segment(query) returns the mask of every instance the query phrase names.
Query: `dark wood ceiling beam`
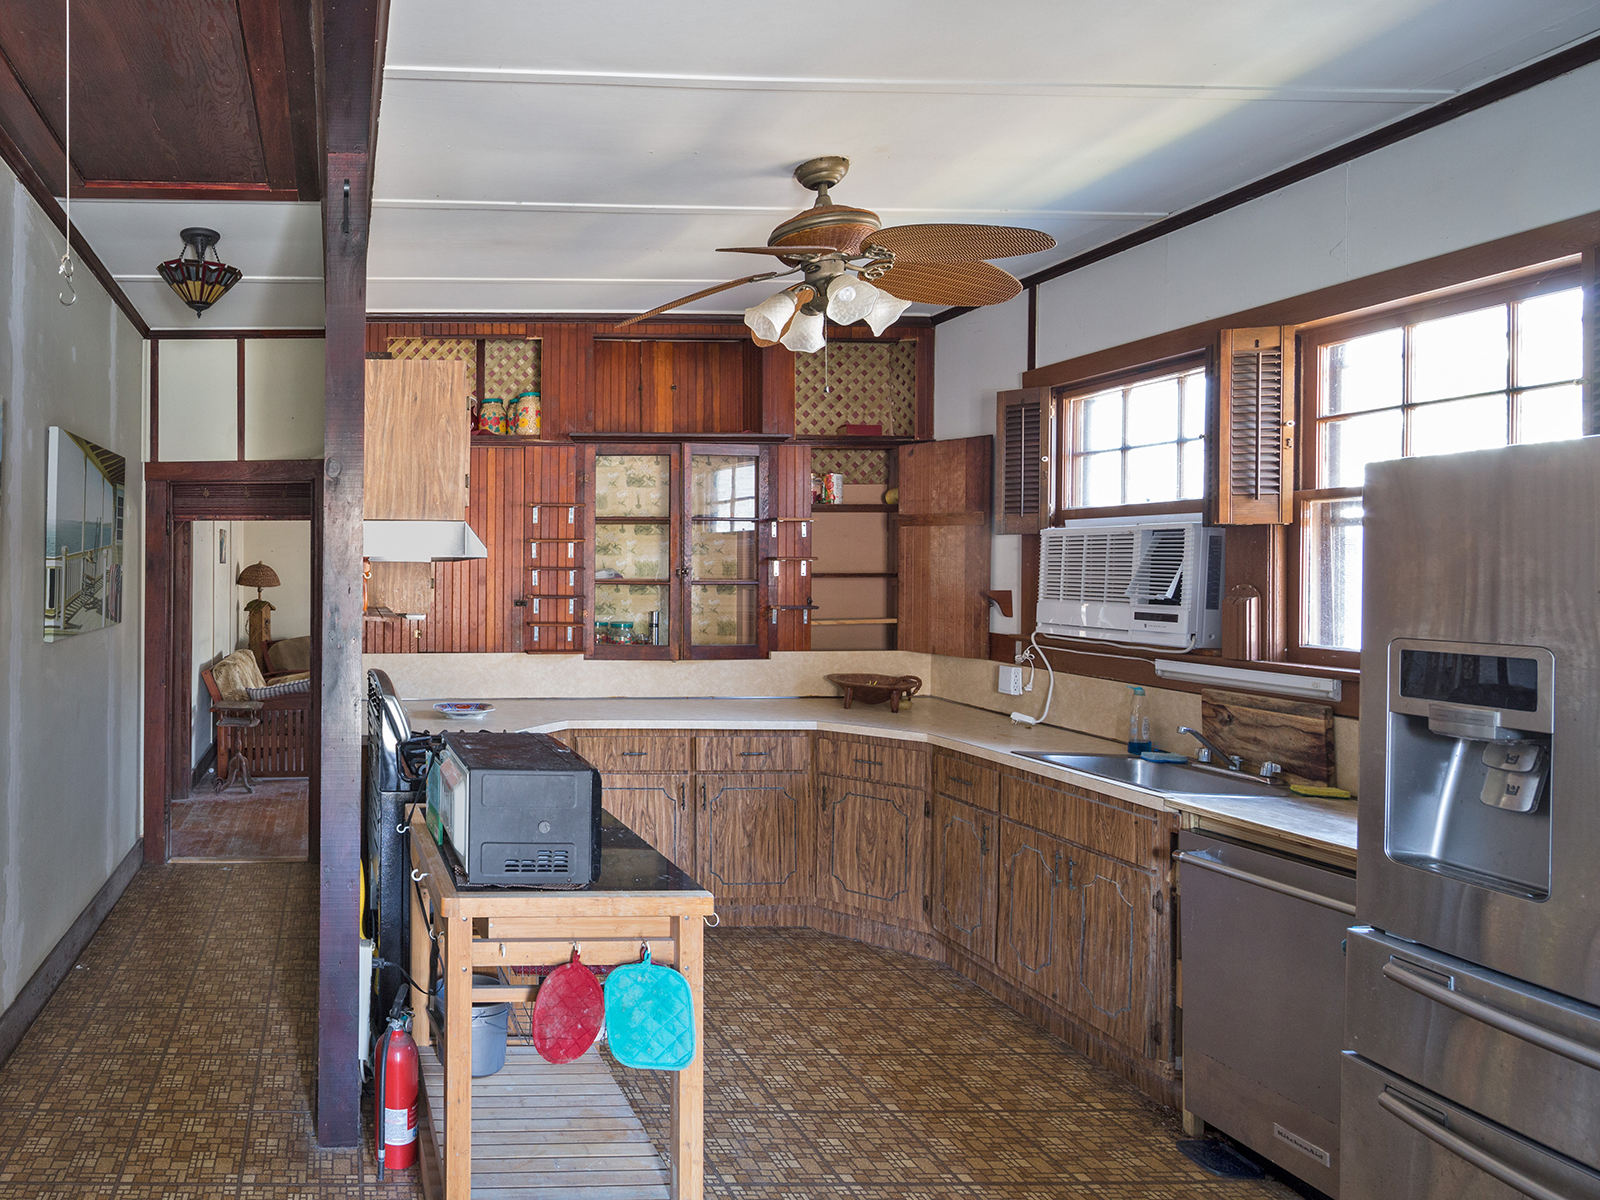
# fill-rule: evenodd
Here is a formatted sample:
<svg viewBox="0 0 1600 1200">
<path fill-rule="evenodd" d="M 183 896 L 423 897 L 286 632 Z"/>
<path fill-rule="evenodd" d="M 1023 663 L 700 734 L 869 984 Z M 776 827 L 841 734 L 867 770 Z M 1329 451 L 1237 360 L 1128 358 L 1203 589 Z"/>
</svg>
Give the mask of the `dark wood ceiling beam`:
<svg viewBox="0 0 1600 1200">
<path fill-rule="evenodd" d="M 312 531 L 322 551 L 320 607 L 313 614 L 320 774 L 312 789 L 311 818 L 320 831 L 320 868 L 317 1139 L 324 1146 L 353 1146 L 360 1138 L 359 992 L 364 983 L 358 977 L 361 764 L 363 727 L 362 590 L 366 269 L 372 157 L 388 0 L 322 0 L 318 60 L 321 101 L 325 314 L 325 454 L 321 511 Z"/>
<path fill-rule="evenodd" d="M 250 71 L 256 116 L 268 184 L 275 192 L 295 191 L 295 166 L 288 84 L 282 35 L 282 20 L 278 0 L 238 0 L 241 28 Z"/>
<path fill-rule="evenodd" d="M 322 194 L 319 132 L 318 127 L 316 59 L 313 14 L 311 0 L 278 0 L 280 27 L 290 119 L 290 129 L 299 199 L 310 201 L 319 200 Z"/>
<path fill-rule="evenodd" d="M 65 195 L 65 151 L 60 141 L 7 59 L 0 53 L 0 126 L 50 190 L 52 196 Z M 74 168 L 72 176 L 74 185 L 82 184 L 81 178 Z"/>
<path fill-rule="evenodd" d="M 301 197 L 293 179 L 287 188 L 278 189 L 269 184 L 172 182 L 160 181 L 94 181 L 73 185 L 74 198 L 117 199 L 160 199 L 206 201 L 295 201 Z"/>
</svg>

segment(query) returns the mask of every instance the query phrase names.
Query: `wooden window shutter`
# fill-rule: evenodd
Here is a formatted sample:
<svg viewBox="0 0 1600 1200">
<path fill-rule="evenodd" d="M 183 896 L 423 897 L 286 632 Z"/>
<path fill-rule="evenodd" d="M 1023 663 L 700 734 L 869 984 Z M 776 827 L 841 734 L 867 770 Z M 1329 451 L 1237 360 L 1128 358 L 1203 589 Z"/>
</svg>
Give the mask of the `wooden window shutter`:
<svg viewBox="0 0 1600 1200">
<path fill-rule="evenodd" d="M 1217 524 L 1289 524 L 1293 523 L 1295 354 L 1294 328 L 1288 326 L 1222 330 L 1218 365 L 1219 416 L 1217 446 Z"/>
<path fill-rule="evenodd" d="M 1040 387 L 999 392 L 997 401 L 994 520 L 994 532 L 1004 534 L 1036 533 L 1049 524 L 1051 503 L 1050 471 L 1052 402 L 1049 388 Z"/>
</svg>

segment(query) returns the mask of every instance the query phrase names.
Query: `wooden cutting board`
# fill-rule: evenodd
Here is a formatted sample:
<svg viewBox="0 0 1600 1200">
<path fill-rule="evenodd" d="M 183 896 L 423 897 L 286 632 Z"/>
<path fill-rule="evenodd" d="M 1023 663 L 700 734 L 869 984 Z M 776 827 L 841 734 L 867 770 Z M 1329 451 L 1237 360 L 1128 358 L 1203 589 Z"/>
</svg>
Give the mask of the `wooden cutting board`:
<svg viewBox="0 0 1600 1200">
<path fill-rule="evenodd" d="M 1203 688 L 1202 693 L 1202 732 L 1222 749 L 1243 759 L 1246 771 L 1257 772 L 1262 762 L 1273 761 L 1295 780 L 1328 785 L 1334 777 L 1333 708 L 1328 704 Z"/>
</svg>

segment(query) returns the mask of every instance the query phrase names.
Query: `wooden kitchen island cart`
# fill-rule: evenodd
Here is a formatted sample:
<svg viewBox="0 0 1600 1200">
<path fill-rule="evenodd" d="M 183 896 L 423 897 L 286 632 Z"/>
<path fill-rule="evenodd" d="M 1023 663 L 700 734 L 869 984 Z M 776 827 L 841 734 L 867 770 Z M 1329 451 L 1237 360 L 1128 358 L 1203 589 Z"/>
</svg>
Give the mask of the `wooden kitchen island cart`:
<svg viewBox="0 0 1600 1200">
<path fill-rule="evenodd" d="M 419 1157 L 424 1188 L 431 1200 L 579 1197 L 703 1199 L 703 940 L 705 919 L 713 913 L 714 897 L 608 813 L 603 816 L 600 878 L 587 889 L 519 890 L 461 886 L 427 828 L 419 806 L 409 823 L 413 873 L 411 976 L 427 982 L 436 938 L 439 970 L 444 982 L 443 1016 L 413 1021 L 422 1072 L 419 1100 Z M 695 1004 L 696 1055 L 672 1080 L 670 1174 L 594 1050 L 571 1064 L 549 1065 L 530 1047 L 510 1047 L 503 1071 L 474 1081 L 471 1075 L 472 1003 L 531 1002 L 535 986 L 492 982 L 479 973 L 494 971 L 514 979 L 510 969 L 568 963 L 576 943 L 587 966 L 606 966 L 637 961 L 646 942 L 654 962 L 675 967 L 687 981 Z M 428 1013 L 427 997 L 412 989 L 413 1014 Z M 475 1127 L 473 1109 L 476 1098 L 482 1111 Z"/>
</svg>

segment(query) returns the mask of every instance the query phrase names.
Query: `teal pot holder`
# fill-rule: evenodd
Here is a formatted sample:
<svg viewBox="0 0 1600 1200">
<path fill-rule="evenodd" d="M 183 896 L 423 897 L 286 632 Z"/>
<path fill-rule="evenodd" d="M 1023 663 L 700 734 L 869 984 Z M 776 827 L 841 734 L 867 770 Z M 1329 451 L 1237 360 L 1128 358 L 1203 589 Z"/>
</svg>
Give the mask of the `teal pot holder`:
<svg viewBox="0 0 1600 1200">
<path fill-rule="evenodd" d="M 686 1067 L 694 1060 L 696 1049 L 694 1001 L 687 981 L 677 971 L 651 963 L 648 944 L 639 963 L 616 967 L 607 977 L 604 987 L 605 1025 L 611 1053 L 619 1063 L 630 1068 L 677 1071 Z"/>
</svg>

